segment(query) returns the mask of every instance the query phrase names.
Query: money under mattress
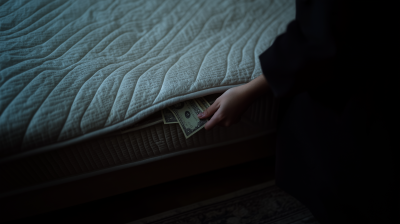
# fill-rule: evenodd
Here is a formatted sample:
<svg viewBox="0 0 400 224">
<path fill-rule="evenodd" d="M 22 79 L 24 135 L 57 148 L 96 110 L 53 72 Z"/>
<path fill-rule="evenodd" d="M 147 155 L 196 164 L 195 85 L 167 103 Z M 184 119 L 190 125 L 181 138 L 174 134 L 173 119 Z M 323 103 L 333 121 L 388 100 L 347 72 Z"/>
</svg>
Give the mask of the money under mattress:
<svg viewBox="0 0 400 224">
<path fill-rule="evenodd" d="M 207 131 L 202 129 L 190 138 L 186 138 L 179 124 L 175 123 L 169 124 L 164 124 L 160 111 L 153 114 L 132 126 L 89 140 L 33 155 L 16 158 L 7 157 L 8 161 L 0 163 L 0 200 L 5 197 L 83 179 L 120 170 L 151 163 L 157 167 L 157 161 L 173 157 L 210 149 L 217 153 L 221 147 L 259 138 L 267 138 L 270 133 L 275 131 L 275 102 L 271 94 L 256 100 L 241 118 L 239 122 L 227 128 L 217 127 Z M 140 182 L 140 178 L 134 175 L 128 177 L 131 181 Z M 273 149 L 262 148 L 265 153 Z M 254 153 L 253 149 L 248 149 L 250 154 Z M 226 154 L 228 161 L 230 155 Z M 249 155 L 242 155 L 246 158 Z"/>
<path fill-rule="evenodd" d="M 294 1 L 159 1 L 8 1 L 0 5 L 0 135 L 0 158 L 18 154 L 26 154 L 58 148 L 133 125 L 154 112 L 185 100 L 223 91 L 234 86 L 246 83 L 261 74 L 258 56 L 270 46 L 278 34 L 284 32 L 286 26 L 294 17 Z"/>
</svg>

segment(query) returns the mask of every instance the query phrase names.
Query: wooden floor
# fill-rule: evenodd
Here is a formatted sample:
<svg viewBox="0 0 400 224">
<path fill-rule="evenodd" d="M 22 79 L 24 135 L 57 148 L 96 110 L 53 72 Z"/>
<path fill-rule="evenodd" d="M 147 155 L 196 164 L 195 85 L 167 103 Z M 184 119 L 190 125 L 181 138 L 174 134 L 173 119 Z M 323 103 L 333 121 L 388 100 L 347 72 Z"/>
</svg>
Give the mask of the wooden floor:
<svg viewBox="0 0 400 224">
<path fill-rule="evenodd" d="M 68 208 L 16 221 L 10 223 L 78 223 L 125 223 L 156 214 L 219 196 L 262 183 L 269 181 L 274 179 L 274 158 L 270 157 L 206 173 L 182 179 L 161 184 L 92 202 L 83 204 Z"/>
</svg>

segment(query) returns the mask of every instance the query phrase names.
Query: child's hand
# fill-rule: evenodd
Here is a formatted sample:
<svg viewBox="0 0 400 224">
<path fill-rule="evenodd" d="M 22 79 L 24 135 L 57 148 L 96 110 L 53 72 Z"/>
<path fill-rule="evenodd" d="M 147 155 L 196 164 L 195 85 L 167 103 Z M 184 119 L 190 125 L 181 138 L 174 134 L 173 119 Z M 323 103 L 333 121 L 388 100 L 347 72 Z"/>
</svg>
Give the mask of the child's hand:
<svg viewBox="0 0 400 224">
<path fill-rule="evenodd" d="M 244 85 L 232 88 L 228 90 L 223 94 L 208 108 L 204 112 L 199 114 L 198 117 L 201 119 L 212 117 L 206 124 L 205 127 L 206 130 L 213 128 L 215 125 L 219 125 L 227 127 L 239 121 L 241 116 L 255 99 L 260 95 L 264 93 L 268 90 L 268 85 L 263 75 L 259 76 L 259 77 Z"/>
</svg>

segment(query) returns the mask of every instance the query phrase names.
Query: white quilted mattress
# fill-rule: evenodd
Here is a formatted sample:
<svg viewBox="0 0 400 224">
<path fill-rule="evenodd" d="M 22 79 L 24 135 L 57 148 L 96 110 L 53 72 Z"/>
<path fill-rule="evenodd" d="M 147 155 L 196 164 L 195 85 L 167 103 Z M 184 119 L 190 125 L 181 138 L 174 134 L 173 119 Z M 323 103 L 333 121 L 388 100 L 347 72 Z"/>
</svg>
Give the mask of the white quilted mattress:
<svg viewBox="0 0 400 224">
<path fill-rule="evenodd" d="M 156 111 L 181 101 L 223 91 L 234 86 L 246 83 L 262 73 L 259 65 L 258 56 L 270 46 L 277 35 L 283 32 L 295 14 L 293 0 L 265 1 L 178 1 L 174 0 L 162 1 L 149 0 L 143 1 L 85 0 L 67 1 L 0 1 L 0 158 L 20 154 L 29 154 L 53 149 L 124 128 L 137 122 Z"/>
<path fill-rule="evenodd" d="M 133 125 L 133 126 L 75 144 L 70 145 L 30 156 L 20 156 L 6 157 L 0 164 L 0 200 L 5 197 L 70 182 L 145 164 L 152 163 L 156 166 L 158 161 L 177 156 L 210 149 L 214 152 L 218 152 L 221 147 L 230 145 L 258 138 L 268 138 L 268 135 L 276 131 L 276 102 L 271 93 L 256 100 L 244 114 L 239 122 L 227 128 L 217 126 L 211 130 L 201 130 L 187 140 L 178 124 L 164 125 L 160 111 Z M 129 177 L 130 181 L 141 181 L 134 175 Z M 266 152 L 273 150 L 265 148 Z M 249 154 L 254 153 L 250 148 Z M 226 154 L 228 160 L 230 155 Z"/>
</svg>

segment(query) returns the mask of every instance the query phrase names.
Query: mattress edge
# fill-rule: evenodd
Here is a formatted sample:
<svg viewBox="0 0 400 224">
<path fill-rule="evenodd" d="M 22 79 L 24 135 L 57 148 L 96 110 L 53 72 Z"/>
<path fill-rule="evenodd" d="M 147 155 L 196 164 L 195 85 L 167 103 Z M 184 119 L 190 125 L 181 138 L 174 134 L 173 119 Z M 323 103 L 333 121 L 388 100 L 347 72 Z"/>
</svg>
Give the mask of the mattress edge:
<svg viewBox="0 0 400 224">
<path fill-rule="evenodd" d="M 104 134 L 108 134 L 114 131 L 118 131 L 120 129 L 125 128 L 138 122 L 150 115 L 154 112 L 183 101 L 208 95 L 216 93 L 224 92 L 230 88 L 238 86 L 245 84 L 246 83 L 231 85 L 215 87 L 214 88 L 202 90 L 192 93 L 174 97 L 151 106 L 141 111 L 137 114 L 125 120 L 115 124 L 109 126 L 65 141 L 59 142 L 27 151 L 0 158 L 0 164 L 11 162 L 15 160 L 45 152 L 53 150 L 58 148 L 67 146 L 87 140 Z"/>
</svg>

